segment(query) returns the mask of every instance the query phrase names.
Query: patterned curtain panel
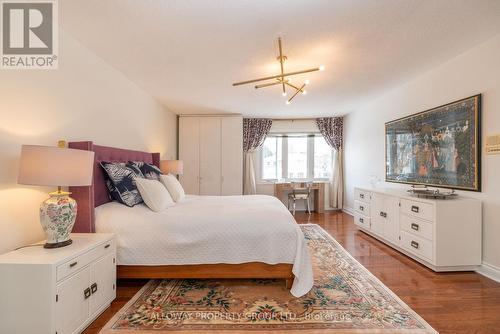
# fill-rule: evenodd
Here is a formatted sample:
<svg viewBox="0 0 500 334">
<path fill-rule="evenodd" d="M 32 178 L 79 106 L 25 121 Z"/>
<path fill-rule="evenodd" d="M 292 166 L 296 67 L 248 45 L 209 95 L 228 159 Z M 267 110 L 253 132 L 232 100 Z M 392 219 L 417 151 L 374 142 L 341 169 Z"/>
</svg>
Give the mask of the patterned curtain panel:
<svg viewBox="0 0 500 334">
<path fill-rule="evenodd" d="M 316 123 L 321 133 L 328 144 L 333 148 L 337 150 L 342 149 L 343 137 L 343 117 L 332 117 L 330 118 L 320 118 L 316 119 Z"/>
<path fill-rule="evenodd" d="M 332 164 L 332 178 L 330 181 L 330 206 L 341 210 L 343 206 L 343 154 L 342 150 L 343 140 L 343 117 L 333 117 L 331 118 L 320 118 L 316 119 L 316 123 L 326 142 L 333 148 L 334 152 Z"/>
<path fill-rule="evenodd" d="M 250 152 L 256 149 L 262 145 L 265 139 L 271 128 L 272 124 L 272 119 L 256 118 L 244 118 L 243 121 L 243 148 L 244 152 Z"/>
<path fill-rule="evenodd" d="M 266 137 L 270 130 L 272 123 L 272 119 L 252 118 L 245 118 L 243 121 L 243 140 L 244 162 L 244 194 L 256 194 L 256 185 L 255 172 L 253 160 L 253 151 L 262 145 Z"/>
</svg>

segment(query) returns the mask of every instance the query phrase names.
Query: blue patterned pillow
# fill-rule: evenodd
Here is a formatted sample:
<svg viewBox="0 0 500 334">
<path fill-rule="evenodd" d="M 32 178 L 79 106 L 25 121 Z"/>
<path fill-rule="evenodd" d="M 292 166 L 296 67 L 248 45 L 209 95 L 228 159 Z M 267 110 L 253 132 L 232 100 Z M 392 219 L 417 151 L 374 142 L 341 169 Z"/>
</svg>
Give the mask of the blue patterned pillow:
<svg viewBox="0 0 500 334">
<path fill-rule="evenodd" d="M 122 204 L 125 204 L 122 200 L 119 193 L 113 183 L 110 179 L 106 169 L 105 170 L 105 174 L 106 183 L 105 183 L 108 190 L 108 192 L 110 199 L 118 202 Z M 127 165 L 123 162 L 114 162 L 112 163 L 123 167 Z M 135 166 L 133 166 L 135 172 L 137 173 L 137 170 Z M 104 162 L 108 164 L 111 162 Z"/>
<path fill-rule="evenodd" d="M 108 162 L 102 161 L 100 164 L 106 172 L 109 180 L 106 183 L 111 196 L 115 200 L 130 207 L 143 202 L 135 183 L 134 178 L 145 178 L 141 172 L 137 167 L 130 164 Z"/>
<path fill-rule="evenodd" d="M 160 169 L 156 166 L 155 165 L 139 161 L 129 161 L 128 164 L 134 166 L 139 169 L 146 179 L 154 180 L 158 180 L 159 182 L 159 177 L 162 173 Z"/>
<path fill-rule="evenodd" d="M 106 186 L 108 190 L 109 198 L 118 202 L 124 204 L 121 200 L 121 199 L 118 192 L 112 182 L 107 175 L 107 172 L 106 174 Z"/>
<path fill-rule="evenodd" d="M 108 172 L 107 174 L 106 168 L 105 170 L 103 166 L 104 171 L 105 171 L 104 175 L 105 179 L 105 183 L 108 190 L 108 194 L 110 199 L 118 202 L 124 204 L 121 199 L 118 192 L 117 192 L 116 188 L 113 184 L 109 177 Z M 125 166 L 125 163 L 116 163 L 114 164 L 118 164 L 121 166 Z M 104 162 L 107 163 L 109 162 Z"/>
</svg>

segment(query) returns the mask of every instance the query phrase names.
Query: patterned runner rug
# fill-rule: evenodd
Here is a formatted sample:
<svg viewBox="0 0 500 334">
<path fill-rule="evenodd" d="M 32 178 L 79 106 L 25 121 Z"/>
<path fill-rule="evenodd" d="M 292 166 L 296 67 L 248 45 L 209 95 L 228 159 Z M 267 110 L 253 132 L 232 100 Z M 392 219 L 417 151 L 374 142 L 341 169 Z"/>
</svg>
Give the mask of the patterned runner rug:
<svg viewBox="0 0 500 334">
<path fill-rule="evenodd" d="M 105 334 L 145 333 L 204 332 L 250 331 L 255 332 L 285 332 L 309 330 L 317 332 L 352 333 L 437 333 L 428 324 L 358 262 L 335 240 L 317 224 L 300 225 L 305 235 L 313 262 L 315 283 L 313 289 L 306 295 L 300 298 L 294 298 L 285 287 L 282 280 L 151 280 L 109 321 L 100 333 Z"/>
</svg>

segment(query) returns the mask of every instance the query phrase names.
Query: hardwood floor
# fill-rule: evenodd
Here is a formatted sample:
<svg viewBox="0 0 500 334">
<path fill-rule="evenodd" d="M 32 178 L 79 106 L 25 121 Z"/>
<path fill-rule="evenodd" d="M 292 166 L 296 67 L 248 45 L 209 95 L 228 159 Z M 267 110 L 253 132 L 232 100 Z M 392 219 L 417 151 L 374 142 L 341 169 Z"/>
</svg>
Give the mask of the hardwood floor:
<svg viewBox="0 0 500 334">
<path fill-rule="evenodd" d="M 343 247 L 440 333 L 483 333 L 487 334 L 500 333 L 500 284 L 473 272 L 451 273 L 435 273 L 391 248 L 379 242 L 373 238 L 357 230 L 353 222 L 352 217 L 344 213 L 330 212 L 319 214 L 314 213 L 310 215 L 301 212 L 296 214 L 296 220 L 300 223 L 314 223 L 320 225 L 332 235 Z M 117 287 L 117 298 L 103 314 L 86 329 L 85 334 L 97 333 L 115 313 L 123 307 L 148 280 L 119 280 Z"/>
</svg>

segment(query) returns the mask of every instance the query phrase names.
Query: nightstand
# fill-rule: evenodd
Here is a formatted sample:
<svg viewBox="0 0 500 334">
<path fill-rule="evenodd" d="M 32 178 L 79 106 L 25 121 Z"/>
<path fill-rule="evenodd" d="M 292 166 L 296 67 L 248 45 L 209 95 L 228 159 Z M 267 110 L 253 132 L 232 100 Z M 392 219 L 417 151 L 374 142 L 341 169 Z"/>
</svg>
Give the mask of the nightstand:
<svg viewBox="0 0 500 334">
<path fill-rule="evenodd" d="M 80 333 L 101 313 L 105 310 L 116 297 L 116 246 L 113 234 L 90 233 L 71 234 L 72 244 L 63 248 L 45 249 L 41 246 L 27 247 L 0 255 L 0 333 L 22 334 L 61 334 Z"/>
</svg>

